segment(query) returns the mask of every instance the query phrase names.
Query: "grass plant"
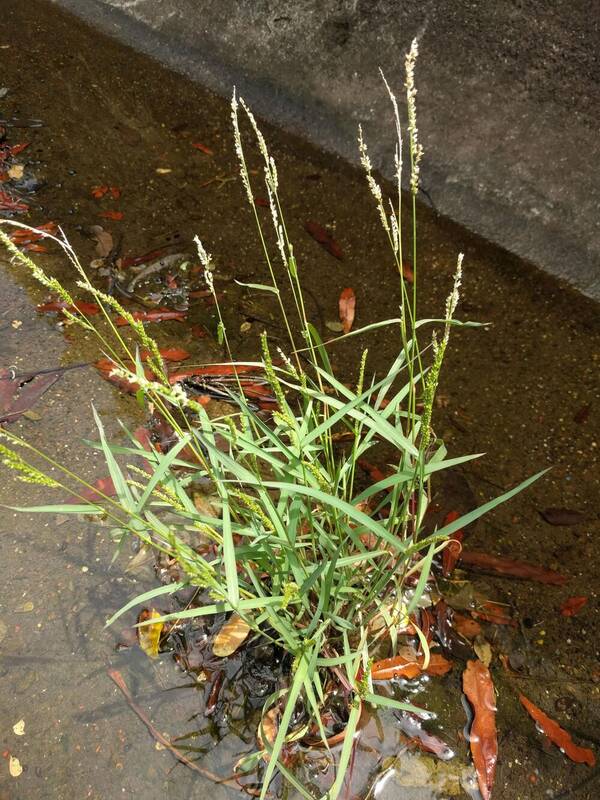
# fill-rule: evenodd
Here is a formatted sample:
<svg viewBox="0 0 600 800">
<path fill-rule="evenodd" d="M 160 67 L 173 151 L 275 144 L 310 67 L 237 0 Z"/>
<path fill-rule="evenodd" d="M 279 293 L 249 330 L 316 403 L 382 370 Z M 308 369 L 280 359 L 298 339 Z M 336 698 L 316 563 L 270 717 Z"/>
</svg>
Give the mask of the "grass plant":
<svg viewBox="0 0 600 800">
<path fill-rule="evenodd" d="M 266 753 L 260 800 L 264 800 L 276 770 L 305 798 L 313 797 L 284 763 L 283 749 L 313 726 L 327 739 L 321 717 L 332 682 L 343 690 L 349 707 L 346 734 L 336 758 L 336 777 L 326 796 L 335 800 L 342 786 L 363 704 L 408 709 L 410 703 L 377 693 L 369 673 L 374 655 L 397 647 L 398 632 L 418 606 L 430 580 L 433 559 L 455 533 L 532 483 L 538 475 L 439 529 L 424 533 L 433 477 L 478 456 L 451 457 L 432 427 L 432 412 L 442 364 L 453 326 L 475 325 L 455 320 L 462 273 L 462 255 L 458 256 L 455 278 L 441 319 L 417 319 L 418 265 L 416 207 L 422 149 L 418 139 L 414 74 L 416 41 L 406 58 L 410 231 L 402 232 L 403 129 L 395 95 L 389 90 L 397 136 L 395 159 L 397 194 L 388 204 L 373 174 L 364 137 L 359 133 L 359 154 L 398 272 L 399 313 L 396 319 L 384 320 L 325 342 L 305 311 L 301 269 L 289 238 L 279 197 L 277 168 L 251 110 L 233 93 L 232 121 L 241 177 L 263 249 L 270 282 L 249 287 L 275 296 L 288 337 L 287 347 L 274 349 L 266 334 L 261 337 L 261 358 L 238 366 L 261 369 L 277 402 L 271 415 L 257 410 L 234 383 L 229 390 L 230 413 L 214 417 L 179 384 L 171 385 L 155 342 L 118 301 L 94 287 L 67 241 L 54 235 L 79 274 L 79 286 L 98 301 L 106 321 L 101 327 L 83 314 L 71 314 L 74 323 L 97 333 L 102 351 L 115 362 L 114 373 L 137 383 L 140 402 L 153 407 L 176 431 L 178 442 L 167 452 L 144 450 L 128 430 L 129 445 L 107 442 L 102 422 L 94 410 L 101 448 L 117 494 L 91 503 L 80 496 L 87 482 L 9 431 L 3 431 L 2 461 L 26 479 L 72 492 L 80 501 L 22 509 L 27 512 L 105 514 L 112 522 L 119 545 L 132 535 L 176 559 L 185 578 L 135 597 L 109 620 L 109 625 L 131 609 L 190 585 L 206 591 L 209 602 L 161 618 L 179 621 L 224 612 L 236 612 L 256 634 L 288 654 L 291 665 L 286 688 L 265 699 L 263 718 L 275 707 L 281 712 L 275 738 L 262 737 Z M 359 353 L 352 387 L 335 374 L 328 354 L 339 340 L 360 336 L 363 342 L 378 327 L 398 343 L 397 354 L 383 375 L 371 375 L 367 349 Z M 239 123 L 242 113 L 249 121 L 262 156 L 272 227 L 268 232 L 257 212 Z M 365 489 L 360 483 L 356 464 L 375 448 L 394 453 L 392 472 Z M 213 284 L 212 259 L 198 239 L 198 253 L 219 314 L 218 333 L 229 362 L 235 361 Z M 209 480 L 221 511 L 217 516 L 198 510 L 190 496 L 190 486 L 199 479 Z M 14 260 L 71 303 L 70 295 L 1 234 Z M 63 474 L 51 482 L 27 460 L 27 453 Z M 149 350 L 153 379 L 146 378 L 138 348 Z M 300 700 L 308 711 L 300 729 L 291 722 Z M 114 324 L 114 311 L 130 320 L 130 337 Z M 402 276 L 407 254 L 414 274 L 412 286 Z M 141 455 L 148 466 L 134 474 L 128 464 Z M 209 548 L 207 556 L 190 543 L 190 532 Z M 429 657 L 426 639 L 421 635 L 425 666 Z M 439 335 L 425 333 L 438 326 Z"/>
</svg>

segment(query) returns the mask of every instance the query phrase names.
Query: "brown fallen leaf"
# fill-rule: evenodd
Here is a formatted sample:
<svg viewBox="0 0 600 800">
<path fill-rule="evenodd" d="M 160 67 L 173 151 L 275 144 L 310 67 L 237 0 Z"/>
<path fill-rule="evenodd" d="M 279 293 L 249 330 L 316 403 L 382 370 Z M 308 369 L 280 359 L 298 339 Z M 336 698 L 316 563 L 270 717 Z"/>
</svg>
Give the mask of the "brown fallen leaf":
<svg viewBox="0 0 600 800">
<path fill-rule="evenodd" d="M 498 751 L 497 737 L 495 719 L 496 712 L 494 688 L 489 670 L 481 661 L 469 660 L 463 675 L 463 690 L 474 711 L 474 715 L 470 735 L 470 749 L 477 774 L 479 787 L 483 800 L 489 800 L 494 782 Z"/>
<path fill-rule="evenodd" d="M 408 283 L 413 284 L 414 282 L 414 274 L 412 269 L 408 263 L 403 262 L 402 267 L 402 276 Z"/>
<path fill-rule="evenodd" d="M 334 257 L 339 260 L 343 260 L 343 252 L 340 246 L 327 230 L 318 223 L 314 221 L 309 220 L 305 222 L 305 229 L 313 239 L 317 242 Z"/>
<path fill-rule="evenodd" d="M 560 612 L 562 616 L 574 616 L 588 603 L 588 597 L 584 596 L 569 597 L 560 607 Z"/>
<path fill-rule="evenodd" d="M 100 258 L 104 258 L 110 254 L 113 249 L 113 236 L 100 225 L 93 225 L 90 229 L 93 238 L 96 242 L 96 253 Z"/>
<path fill-rule="evenodd" d="M 249 625 L 236 613 L 233 613 L 223 626 L 216 636 L 213 643 L 213 652 L 216 657 L 227 657 L 233 654 L 241 645 L 247 637 L 251 629 Z"/>
<path fill-rule="evenodd" d="M 260 720 L 257 732 L 257 739 L 260 749 L 264 751 L 263 758 L 267 763 L 270 759 L 270 755 L 267 750 L 272 748 L 279 729 L 280 712 L 277 706 L 268 711 Z"/>
<path fill-rule="evenodd" d="M 542 518 L 549 524 L 556 526 L 570 526 L 579 524 L 585 521 L 585 517 L 582 513 L 578 511 L 560 507 L 552 507 L 540 511 Z"/>
<path fill-rule="evenodd" d="M 346 334 L 351 330 L 355 315 L 356 297 L 353 289 L 349 287 L 342 289 L 339 299 L 339 316 L 343 331 Z"/>
<path fill-rule="evenodd" d="M 568 581 L 568 577 L 553 570 L 500 556 L 494 556 L 487 553 L 463 548 L 459 556 L 461 563 L 495 574 L 530 580 L 549 585 L 563 585 Z"/>
<path fill-rule="evenodd" d="M 587 421 L 589 417 L 591 409 L 591 404 L 588 403 L 580 408 L 578 412 L 574 415 L 573 420 L 576 424 L 582 424 Z"/>
<path fill-rule="evenodd" d="M 466 639 L 472 640 L 482 633 L 481 625 L 474 619 L 455 612 L 452 618 L 452 625 L 457 632 Z"/>
<path fill-rule="evenodd" d="M 527 698 L 523 694 L 519 694 L 520 702 L 545 735 L 573 761 L 577 763 L 585 763 L 591 767 L 595 766 L 596 760 L 594 752 L 590 749 L 581 747 L 575 744 L 572 739 L 570 734 L 562 728 L 553 720 Z"/>
</svg>

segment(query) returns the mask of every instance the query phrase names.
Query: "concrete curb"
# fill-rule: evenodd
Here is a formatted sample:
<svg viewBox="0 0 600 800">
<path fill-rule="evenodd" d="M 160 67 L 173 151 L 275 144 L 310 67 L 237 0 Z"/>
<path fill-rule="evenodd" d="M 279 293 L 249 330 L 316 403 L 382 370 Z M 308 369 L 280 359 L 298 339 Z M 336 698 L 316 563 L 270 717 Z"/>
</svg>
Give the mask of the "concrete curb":
<svg viewBox="0 0 600 800">
<path fill-rule="evenodd" d="M 415 34 L 422 42 L 418 73 L 420 130 L 426 152 L 422 181 L 438 211 L 573 286 L 589 297 L 600 299 L 600 188 L 593 165 L 600 161 L 600 142 L 596 134 L 600 105 L 600 68 L 596 54 L 600 41 L 600 25 L 591 25 L 586 5 L 557 0 L 550 9 L 531 0 L 516 4 L 503 0 L 484 9 L 462 0 L 451 3 L 386 0 L 303 0 L 299 2 L 196 0 L 52 0 L 107 33 L 165 63 L 226 97 L 235 83 L 258 114 L 356 163 L 356 126 L 362 122 L 374 165 L 390 178 L 393 147 L 388 101 L 377 71 L 380 65 L 401 94 L 404 52 Z"/>
</svg>

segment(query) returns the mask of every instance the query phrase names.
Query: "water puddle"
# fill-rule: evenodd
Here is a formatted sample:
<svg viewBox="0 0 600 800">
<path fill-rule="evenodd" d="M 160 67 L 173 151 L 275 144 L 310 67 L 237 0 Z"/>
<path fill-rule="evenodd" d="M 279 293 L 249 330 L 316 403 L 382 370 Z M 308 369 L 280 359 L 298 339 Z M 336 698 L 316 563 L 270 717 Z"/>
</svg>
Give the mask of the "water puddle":
<svg viewBox="0 0 600 800">
<path fill-rule="evenodd" d="M 547 711 L 582 739 L 596 743 L 599 672 L 591 645 L 598 636 L 597 590 L 599 470 L 598 366 L 590 354 L 600 352 L 597 307 L 424 208 L 420 209 L 423 316 L 437 316 L 448 292 L 457 252 L 466 252 L 464 316 L 493 322 L 492 328 L 455 336 L 434 422 L 453 454 L 484 451 L 489 455 L 463 470 L 439 502 L 441 508 L 471 508 L 548 465 L 552 474 L 470 532 L 469 547 L 535 563 L 570 576 L 565 588 L 463 572 L 473 583 L 454 582 L 455 609 L 471 609 L 474 590 L 479 603 L 496 600 L 509 610 L 517 628 L 481 621 L 494 654 L 508 653 L 513 675 L 504 672 L 495 655 L 492 669 L 498 690 L 500 749 L 496 797 L 556 797 L 581 784 L 577 798 L 596 796 L 587 768 L 574 765 L 541 739 L 519 705 L 514 686 L 545 701 Z M 10 145 L 26 141 L 22 195 L 30 210 L 27 223 L 59 222 L 100 287 L 116 280 L 121 298 L 145 313 L 168 306 L 186 317 L 154 323 L 161 346 L 188 350 L 191 364 L 221 360 L 214 309 L 203 295 L 192 238 L 199 233 L 216 260 L 215 277 L 238 358 L 256 357 L 260 331 L 282 336 L 273 305 L 237 283 L 265 283 L 265 267 L 237 175 L 227 103 L 83 25 L 42 0 L 4 0 L 5 22 L 1 109 Z M 179 669 L 171 652 L 151 661 L 136 646 L 118 649 L 122 629 L 105 629 L 104 621 L 129 598 L 154 584 L 152 571 L 133 575 L 125 571 L 133 553 L 127 551 L 114 563 L 107 529 L 90 522 L 18 516 L 6 510 L 2 514 L 3 583 L 0 592 L 1 747 L 0 797 L 113 798 L 128 794 L 150 798 L 231 797 L 236 789 L 209 782 L 178 761 L 149 731 L 106 672 L 118 669 L 134 702 L 158 732 L 206 769 L 226 777 L 239 757 L 255 748 L 257 694 L 249 704 L 249 691 L 231 695 L 227 713 L 205 714 L 211 688 Z M 357 324 L 396 316 L 395 275 L 362 176 L 344 163 L 265 125 L 278 166 L 286 217 L 311 304 L 308 314 L 323 331 L 338 321 L 338 298 L 344 286 L 355 289 Z M 415 748 L 418 731 L 388 714 L 371 720 L 362 735 L 351 784 L 353 795 L 381 800 L 474 796 L 458 669 L 411 697 L 438 714 L 428 733 L 441 737 L 457 758 L 436 758 Z M 118 436 L 117 416 L 134 426 L 140 415 L 134 399 L 118 392 L 90 367 L 67 372 L 34 406 L 35 414 L 14 424 L 27 438 L 93 479 L 105 474 L 99 457 L 79 442 L 94 437 L 90 399 Z M 3 264 L 0 364 L 24 371 L 98 359 L 96 345 L 54 316 L 37 315 L 34 304 L 49 300 L 17 267 Z M 45 491 L 7 481 L 0 489 L 0 501 L 7 505 L 47 502 Z M 77 294 L 76 275 L 56 250 L 38 254 L 32 255 Z M 355 380 L 358 346 L 352 339 L 334 352 L 338 367 Z M 387 363 L 395 345 L 376 333 L 369 343 L 373 367 Z M 318 787 L 331 767 L 320 754 L 306 755 L 306 774 Z M 590 595 L 587 608 L 574 616 L 560 614 L 560 604 L 573 595 Z M 567 524 L 549 523 L 539 511 L 559 508 L 580 513 Z M 13 779 L 8 773 L 8 757 L 18 757 L 24 772 Z M 268 217 L 257 176 L 257 212 Z M 24 719 L 24 735 L 12 731 Z M 249 167 L 259 170 L 258 154 Z"/>
</svg>

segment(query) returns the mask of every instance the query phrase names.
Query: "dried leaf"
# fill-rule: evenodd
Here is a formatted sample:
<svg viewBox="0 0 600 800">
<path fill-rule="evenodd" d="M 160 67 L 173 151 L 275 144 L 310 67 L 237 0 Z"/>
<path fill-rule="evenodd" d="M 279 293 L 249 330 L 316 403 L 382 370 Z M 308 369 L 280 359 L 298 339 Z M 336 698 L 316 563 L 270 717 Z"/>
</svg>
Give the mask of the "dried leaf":
<svg viewBox="0 0 600 800">
<path fill-rule="evenodd" d="M 568 581 L 568 577 L 553 570 L 536 565 L 518 561 L 504 557 L 494 556 L 483 552 L 463 549 L 459 558 L 462 563 L 485 571 L 500 575 L 530 580 L 549 585 L 563 585 Z"/>
<path fill-rule="evenodd" d="M 122 220 L 124 215 L 122 211 L 112 210 L 107 210 L 98 213 L 98 216 L 107 219 L 118 221 Z"/>
<path fill-rule="evenodd" d="M 565 508 L 552 507 L 540 511 L 540 514 L 547 523 L 556 526 L 568 526 L 580 524 L 585 520 L 585 516 L 581 512 Z"/>
<path fill-rule="evenodd" d="M 497 760 L 498 748 L 495 719 L 496 712 L 494 688 L 489 670 L 481 661 L 469 660 L 463 675 L 463 690 L 473 709 L 474 716 L 470 734 L 470 749 L 477 774 L 479 787 L 483 800 L 489 800 L 493 786 Z"/>
<path fill-rule="evenodd" d="M 92 187 L 91 192 L 92 197 L 96 199 L 101 199 L 109 191 L 109 187 L 105 185 L 101 186 L 96 186 Z"/>
<path fill-rule="evenodd" d="M 517 623 L 511 616 L 507 607 L 499 603 L 492 601 L 484 601 L 478 609 L 472 609 L 470 613 L 474 618 L 479 619 L 492 624 L 505 625 L 509 625 L 516 627 Z"/>
<path fill-rule="evenodd" d="M 571 617 L 569 616 L 574 616 L 588 603 L 588 597 L 584 596 L 569 597 L 561 606 L 560 609 L 561 615 Z"/>
<path fill-rule="evenodd" d="M 493 657 L 491 646 L 482 635 L 478 635 L 475 639 L 473 646 L 476 654 L 480 661 L 487 667 L 489 667 Z"/>
<path fill-rule="evenodd" d="M 466 639 L 473 640 L 482 633 L 482 629 L 478 622 L 472 618 L 463 615 L 459 613 L 455 612 L 452 617 L 452 625 L 457 632 Z"/>
<path fill-rule="evenodd" d="M 576 424 L 582 424 L 587 421 L 589 417 L 591 409 L 591 404 L 588 403 L 580 408 L 578 412 L 574 415 L 573 420 Z"/>
<path fill-rule="evenodd" d="M 138 642 L 141 649 L 151 658 L 156 658 L 158 655 L 160 639 L 164 625 L 163 621 L 158 623 L 154 623 L 137 628 L 138 634 Z M 139 623 L 158 618 L 162 616 L 156 609 L 143 609 L 139 614 L 137 622 Z"/>
<path fill-rule="evenodd" d="M 574 743 L 569 733 L 562 728 L 521 693 L 519 697 L 521 703 L 535 722 L 541 729 L 545 735 L 573 761 L 577 763 L 585 763 L 591 767 L 595 766 L 596 760 L 594 752 L 590 749 L 581 747 Z"/>
<path fill-rule="evenodd" d="M 138 551 L 129 562 L 127 566 L 125 567 L 124 572 L 128 574 L 137 574 L 149 563 L 154 561 L 155 557 L 153 549 L 149 546 L 143 544 Z"/>
<path fill-rule="evenodd" d="M 339 333 L 343 332 L 344 328 L 342 323 L 337 321 L 325 321 L 325 325 L 327 329 L 335 333 Z"/>
<path fill-rule="evenodd" d="M 92 226 L 92 237 L 96 242 L 96 246 L 95 250 L 97 255 L 101 258 L 107 257 L 113 249 L 113 238 L 111 234 L 99 225 L 95 226 Z"/>
<path fill-rule="evenodd" d="M 343 253 L 341 247 L 326 229 L 316 222 L 310 220 L 305 222 L 305 229 L 313 239 L 317 242 L 334 257 L 339 260 L 343 260 Z"/>
<path fill-rule="evenodd" d="M 408 283 L 413 284 L 414 282 L 414 274 L 412 269 L 408 263 L 403 262 L 402 267 L 402 273 L 403 277 Z"/>
<path fill-rule="evenodd" d="M 339 300 L 339 315 L 342 326 L 343 332 L 347 333 L 351 330 L 355 315 L 356 299 L 354 291 L 352 288 L 348 287 L 342 290 Z"/>
<path fill-rule="evenodd" d="M 112 199 L 119 199 L 121 195 L 121 191 L 119 187 L 114 186 L 110 186 L 109 189 Z"/>
<path fill-rule="evenodd" d="M 207 155 L 211 156 L 214 155 L 214 151 L 209 147 L 199 142 L 192 142 L 191 145 L 196 149 L 202 152 Z"/>
<path fill-rule="evenodd" d="M 215 638 L 213 644 L 213 652 L 216 657 L 226 657 L 232 655 L 241 645 L 247 637 L 251 629 L 249 625 L 236 613 L 233 613 L 223 626 Z"/>
<path fill-rule="evenodd" d="M 449 577 L 454 570 L 457 560 L 459 559 L 462 547 L 461 543 L 464 536 L 463 530 L 459 529 L 452 534 L 452 539 L 449 540 L 442 554 L 442 572 L 445 577 Z M 443 527 L 458 519 L 462 515 L 456 511 L 449 511 L 444 520 Z"/>
<path fill-rule="evenodd" d="M 13 725 L 13 731 L 15 735 L 19 736 L 23 736 L 25 733 L 25 721 L 22 719 Z"/>
<path fill-rule="evenodd" d="M 24 166 L 20 164 L 15 164 L 8 169 L 7 173 L 10 178 L 14 180 L 20 180 L 23 176 L 24 170 Z"/>
<path fill-rule="evenodd" d="M 150 311 L 136 311 L 132 312 L 133 320 L 145 322 L 157 322 L 169 320 L 181 321 L 185 320 L 187 315 L 185 311 L 178 311 L 165 308 L 158 308 Z M 119 315 L 115 321 L 116 325 L 121 327 L 129 325 L 129 321 Z"/>
<path fill-rule="evenodd" d="M 393 657 L 377 661 L 372 665 L 371 676 L 374 680 L 386 680 L 397 678 L 413 679 L 423 672 L 430 675 L 442 676 L 452 669 L 452 663 L 437 653 L 431 653 L 429 663 L 426 669 L 423 669 L 424 659 L 410 648 L 404 648 L 403 652 Z"/>
<path fill-rule="evenodd" d="M 267 751 L 267 743 L 270 749 L 272 749 L 273 744 L 277 735 L 279 728 L 280 713 L 278 708 L 274 707 L 267 712 L 261 719 L 257 731 L 257 739 L 260 750 Z M 268 762 L 270 758 L 269 752 L 265 752 L 263 755 L 264 760 Z"/>
<path fill-rule="evenodd" d="M 9 772 L 12 777 L 18 777 L 22 774 L 23 770 L 22 766 L 18 758 L 10 756 L 9 763 Z"/>
<path fill-rule="evenodd" d="M 85 487 L 78 490 L 78 497 L 70 497 L 66 502 L 69 504 L 79 504 L 82 498 L 91 502 L 97 502 L 102 500 L 106 497 L 114 497 L 117 493 L 113 481 L 111 477 L 106 477 L 95 480 L 90 487 Z"/>
</svg>

